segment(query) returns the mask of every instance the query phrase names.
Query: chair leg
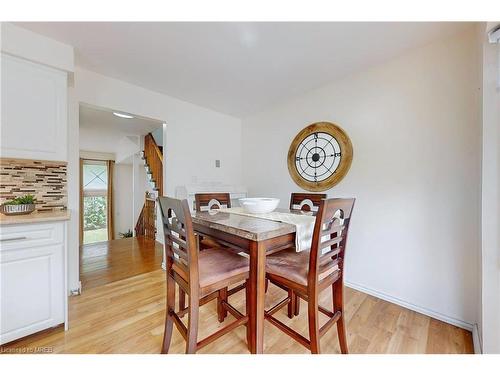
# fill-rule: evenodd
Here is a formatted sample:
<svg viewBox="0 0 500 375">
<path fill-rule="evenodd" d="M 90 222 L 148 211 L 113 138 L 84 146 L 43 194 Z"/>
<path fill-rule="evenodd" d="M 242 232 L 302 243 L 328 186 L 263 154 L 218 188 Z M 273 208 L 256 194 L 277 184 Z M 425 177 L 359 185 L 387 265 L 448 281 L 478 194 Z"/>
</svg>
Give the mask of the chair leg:
<svg viewBox="0 0 500 375">
<path fill-rule="evenodd" d="M 295 297 L 296 295 L 291 288 L 288 291 L 288 296 L 290 299 L 290 300 L 287 307 L 288 309 L 287 313 L 288 317 L 288 318 L 292 319 L 294 316 L 295 308 L 295 304 L 296 300 Z"/>
<path fill-rule="evenodd" d="M 266 278 L 265 283 L 265 293 L 267 293 L 269 286 L 269 279 Z"/>
<path fill-rule="evenodd" d="M 198 330 L 199 312 L 199 297 L 197 293 L 192 293 L 194 294 L 189 295 L 188 318 L 187 330 L 186 349 L 186 354 L 192 354 L 196 353 L 197 349 Z"/>
<path fill-rule="evenodd" d="M 294 315 L 297 316 L 299 315 L 300 311 L 300 298 L 296 293 L 295 295 L 295 302 Z"/>
<path fill-rule="evenodd" d="M 227 287 L 220 290 L 219 289 L 217 300 L 217 307 L 218 321 L 222 323 L 227 316 L 228 314 L 227 310 L 224 307 L 222 301 L 227 302 L 228 298 L 228 289 Z"/>
<path fill-rule="evenodd" d="M 246 280 L 245 285 L 245 307 L 246 305 L 245 313 L 248 317 L 249 316 L 250 306 L 249 289 L 249 285 L 248 280 Z M 248 349 L 251 353 L 252 350 L 251 345 L 251 338 L 249 326 L 249 322 L 248 321 L 246 329 L 247 335 L 247 345 Z"/>
<path fill-rule="evenodd" d="M 185 298 L 186 294 L 185 294 L 184 290 L 182 290 L 179 286 L 179 311 L 181 311 L 186 308 L 185 302 Z M 181 317 L 184 315 L 178 315 Z"/>
<path fill-rule="evenodd" d="M 319 323 L 319 309 L 318 305 L 317 296 L 310 296 L 308 303 L 308 319 L 310 342 L 310 349 L 312 354 L 320 354 L 320 346 Z"/>
<path fill-rule="evenodd" d="M 165 325 L 163 342 L 161 354 L 168 354 L 169 348 L 171 342 L 173 327 L 173 320 L 170 315 L 170 311 L 175 311 L 175 283 L 174 279 L 169 276 L 168 275 L 167 282 L 166 312 Z"/>
<path fill-rule="evenodd" d="M 348 354 L 348 348 L 347 343 L 345 323 L 344 319 L 343 300 L 343 284 L 341 279 L 332 285 L 333 303 L 333 308 L 334 312 L 339 311 L 341 312 L 341 316 L 337 322 L 337 328 L 340 347 L 342 354 Z"/>
</svg>

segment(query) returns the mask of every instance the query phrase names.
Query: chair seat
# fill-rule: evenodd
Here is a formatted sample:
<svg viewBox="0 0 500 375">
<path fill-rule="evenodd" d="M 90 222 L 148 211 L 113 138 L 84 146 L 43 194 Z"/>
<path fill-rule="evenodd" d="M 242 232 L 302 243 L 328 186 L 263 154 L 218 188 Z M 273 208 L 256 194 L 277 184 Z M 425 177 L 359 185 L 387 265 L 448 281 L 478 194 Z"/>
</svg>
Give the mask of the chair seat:
<svg viewBox="0 0 500 375">
<path fill-rule="evenodd" d="M 309 251 L 296 252 L 295 248 L 284 250 L 272 255 L 268 256 L 266 260 L 266 274 L 275 275 L 287 279 L 304 286 L 307 286 L 307 282 L 309 266 Z M 319 274 L 319 280 L 321 280 L 335 272 L 339 272 L 338 265 L 333 265 L 335 266 L 329 267 Z"/>
<path fill-rule="evenodd" d="M 240 275 L 242 280 L 248 278 L 249 270 L 249 263 L 248 259 L 232 252 L 219 248 L 214 248 L 199 252 L 199 277 L 200 287 L 203 288 Z"/>
</svg>

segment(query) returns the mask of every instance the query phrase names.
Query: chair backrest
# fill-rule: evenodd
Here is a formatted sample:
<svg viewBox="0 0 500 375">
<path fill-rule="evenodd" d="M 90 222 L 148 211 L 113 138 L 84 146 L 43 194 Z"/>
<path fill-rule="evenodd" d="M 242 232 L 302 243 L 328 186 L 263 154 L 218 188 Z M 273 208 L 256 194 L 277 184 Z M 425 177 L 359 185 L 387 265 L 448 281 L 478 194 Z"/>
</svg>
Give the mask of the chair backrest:
<svg viewBox="0 0 500 375">
<path fill-rule="evenodd" d="M 291 193 L 290 204 L 290 210 L 313 211 L 317 211 L 322 200 L 327 198 L 327 194 L 317 193 Z"/>
<path fill-rule="evenodd" d="M 195 207 L 198 212 L 211 210 L 212 209 L 227 208 L 231 207 L 230 193 L 196 193 L 195 196 Z"/>
<path fill-rule="evenodd" d="M 313 235 L 309 263 L 309 267 L 308 282 L 309 286 L 318 284 L 319 275 L 325 273 L 331 268 L 338 266 L 341 273 L 343 275 L 344 258 L 351 216 L 355 201 L 355 198 L 334 198 L 321 201 L 317 215 Z"/>
<path fill-rule="evenodd" d="M 181 277 L 186 284 L 185 287 L 190 290 L 199 287 L 198 252 L 198 246 L 193 227 L 192 220 L 187 200 L 181 200 L 168 197 L 159 197 L 158 200 L 161 211 L 164 230 L 166 262 L 166 270 L 168 274 L 174 272 Z"/>
</svg>

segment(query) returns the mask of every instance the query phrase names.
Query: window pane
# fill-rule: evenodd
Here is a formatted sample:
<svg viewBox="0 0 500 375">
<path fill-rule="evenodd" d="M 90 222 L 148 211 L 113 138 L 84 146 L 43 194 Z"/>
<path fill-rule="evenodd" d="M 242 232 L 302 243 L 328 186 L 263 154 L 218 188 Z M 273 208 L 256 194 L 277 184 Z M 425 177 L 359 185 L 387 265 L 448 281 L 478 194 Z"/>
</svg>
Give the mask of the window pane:
<svg viewBox="0 0 500 375">
<path fill-rule="evenodd" d="M 84 190 L 95 190 L 106 191 L 108 183 L 107 178 L 107 167 L 105 163 L 100 163 L 98 162 L 90 164 L 91 163 L 84 162 L 83 169 L 83 186 Z"/>
<path fill-rule="evenodd" d="M 83 214 L 84 221 L 83 225 L 84 237 L 84 243 L 89 243 L 103 241 L 107 241 L 107 202 L 106 197 L 100 196 L 86 196 L 84 199 L 84 216 Z"/>
</svg>

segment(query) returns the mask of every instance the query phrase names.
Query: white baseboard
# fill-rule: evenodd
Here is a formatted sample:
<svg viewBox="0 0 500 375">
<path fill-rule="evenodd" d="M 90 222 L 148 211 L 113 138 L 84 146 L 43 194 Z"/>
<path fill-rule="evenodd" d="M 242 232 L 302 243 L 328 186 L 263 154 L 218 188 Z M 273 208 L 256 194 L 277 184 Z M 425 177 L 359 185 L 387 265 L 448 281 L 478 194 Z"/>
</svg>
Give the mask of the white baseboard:
<svg viewBox="0 0 500 375">
<path fill-rule="evenodd" d="M 482 345 L 479 333 L 478 325 L 476 324 L 473 325 L 472 336 L 473 340 L 474 352 L 476 354 L 482 354 Z"/>
<path fill-rule="evenodd" d="M 366 287 L 359 284 L 350 282 L 345 280 L 344 282 L 345 286 L 349 287 L 389 302 L 396 304 L 409 309 L 436 319 L 453 325 L 467 330 L 473 332 L 474 324 L 431 310 L 414 304 L 389 295 L 379 291 Z"/>
</svg>

